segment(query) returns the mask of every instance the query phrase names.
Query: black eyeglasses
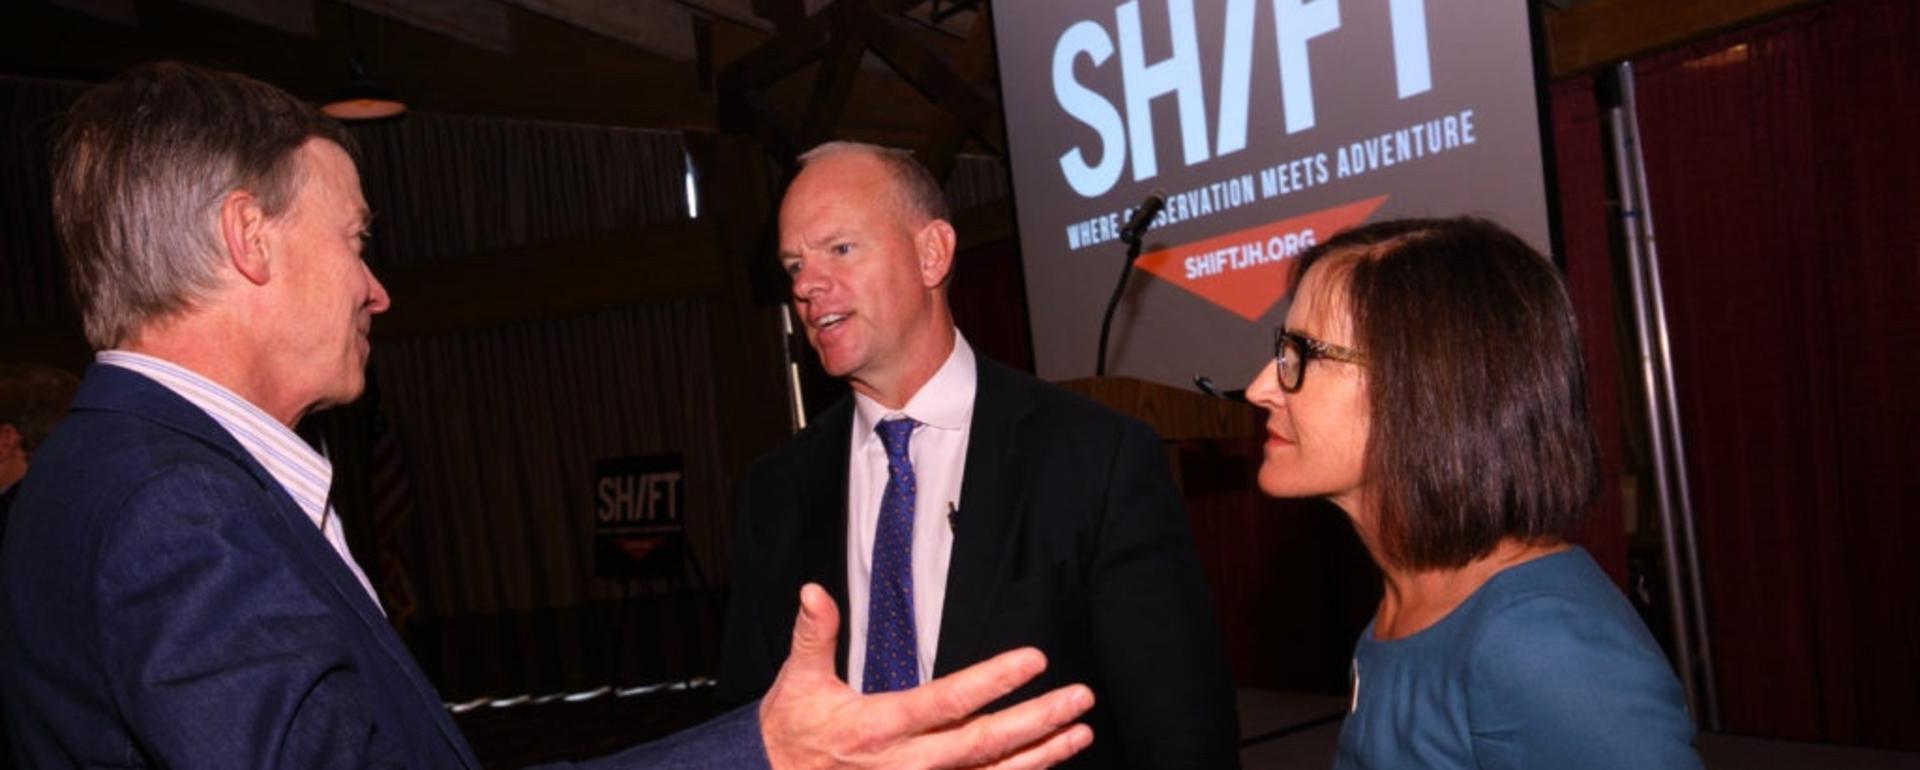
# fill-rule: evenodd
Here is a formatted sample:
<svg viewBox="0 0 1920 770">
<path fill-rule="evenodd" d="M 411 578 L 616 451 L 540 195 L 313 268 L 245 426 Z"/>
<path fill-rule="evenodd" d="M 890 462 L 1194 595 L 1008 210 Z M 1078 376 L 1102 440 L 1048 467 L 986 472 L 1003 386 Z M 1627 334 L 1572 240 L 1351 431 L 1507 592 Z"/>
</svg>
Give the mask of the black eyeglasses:
<svg viewBox="0 0 1920 770">
<path fill-rule="evenodd" d="M 1289 331 L 1283 328 L 1275 328 L 1274 348 L 1275 368 L 1279 386 L 1287 393 L 1297 392 L 1301 387 L 1307 362 L 1316 358 L 1321 358 L 1364 366 L 1367 362 L 1364 354 L 1348 348 Z"/>
</svg>

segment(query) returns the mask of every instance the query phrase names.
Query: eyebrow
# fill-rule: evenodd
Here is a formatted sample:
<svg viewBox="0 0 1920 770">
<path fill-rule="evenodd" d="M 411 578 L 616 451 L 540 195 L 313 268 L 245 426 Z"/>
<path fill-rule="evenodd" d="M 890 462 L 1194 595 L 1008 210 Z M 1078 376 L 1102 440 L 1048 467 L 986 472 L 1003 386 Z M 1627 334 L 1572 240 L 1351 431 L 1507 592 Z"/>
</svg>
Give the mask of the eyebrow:
<svg viewBox="0 0 1920 770">
<path fill-rule="evenodd" d="M 803 241 L 803 247 L 813 247 L 823 244 L 830 244 L 847 238 L 850 234 L 846 228 L 835 228 L 819 238 Z M 780 260 L 799 259 L 800 255 L 783 247 L 779 250 L 777 255 Z"/>
</svg>

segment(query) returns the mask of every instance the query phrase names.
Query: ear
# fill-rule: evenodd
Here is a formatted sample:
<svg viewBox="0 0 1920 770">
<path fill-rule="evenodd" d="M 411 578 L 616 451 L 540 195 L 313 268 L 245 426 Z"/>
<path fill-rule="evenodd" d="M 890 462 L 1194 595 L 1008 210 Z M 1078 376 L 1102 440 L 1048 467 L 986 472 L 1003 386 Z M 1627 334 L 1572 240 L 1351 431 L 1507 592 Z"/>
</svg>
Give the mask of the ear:
<svg viewBox="0 0 1920 770">
<path fill-rule="evenodd" d="M 264 285 L 270 278 L 269 264 L 271 255 L 266 236 L 266 215 L 258 200 L 247 190 L 233 190 L 222 199 L 218 214 L 218 228 L 226 258 L 239 273 L 255 285 Z"/>
<path fill-rule="evenodd" d="M 941 219 L 932 219 L 915 235 L 915 244 L 923 285 L 930 289 L 944 285 L 950 279 L 956 245 L 955 231 L 949 222 Z"/>
<path fill-rule="evenodd" d="M 10 423 L 0 423 L 0 461 L 4 461 L 21 452 L 21 437 L 16 427 Z"/>
</svg>

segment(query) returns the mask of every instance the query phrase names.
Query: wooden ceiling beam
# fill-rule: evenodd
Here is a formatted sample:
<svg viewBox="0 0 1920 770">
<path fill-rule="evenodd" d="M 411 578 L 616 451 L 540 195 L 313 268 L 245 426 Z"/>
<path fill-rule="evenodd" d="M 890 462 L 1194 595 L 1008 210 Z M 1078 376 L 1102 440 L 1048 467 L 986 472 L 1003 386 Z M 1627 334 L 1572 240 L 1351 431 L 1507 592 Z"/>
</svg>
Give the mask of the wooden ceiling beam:
<svg viewBox="0 0 1920 770">
<path fill-rule="evenodd" d="M 860 24 L 843 18 L 833 28 L 838 39 L 821 59 L 815 78 L 801 137 L 803 142 L 809 147 L 834 138 L 834 132 L 841 120 L 857 79 L 866 50 L 865 42 L 859 34 Z M 842 3 L 832 6 L 828 12 L 842 17 L 864 12 L 860 6 Z"/>
<path fill-rule="evenodd" d="M 375 76 L 394 88 L 413 109 L 431 112 L 484 115 L 604 125 L 704 129 L 713 125 L 714 97 L 700 90 L 692 64 L 672 61 L 519 8 L 507 9 L 516 52 L 500 54 L 415 26 L 368 13 L 357 15 L 350 42 L 345 6 L 330 2 L 316 5 L 318 37 L 304 37 L 256 25 L 226 14 L 171 0 L 143 0 L 136 25 L 119 24 L 33 2 L 0 2 L 0 73 L 90 81 L 103 81 L 131 65 L 150 60 L 177 59 L 243 72 L 315 101 L 344 85 L 352 48 L 363 48 Z"/>
<path fill-rule="evenodd" d="M 723 67 L 720 77 L 721 89 L 735 92 L 763 89 L 813 63 L 835 40 L 832 30 L 831 14 L 820 14 L 777 34 L 759 47 Z"/>
<path fill-rule="evenodd" d="M 816 61 L 838 38 L 833 29 L 837 19 L 862 17 L 868 14 L 845 16 L 835 10 L 837 6 L 845 4 L 859 5 L 874 15 L 893 15 L 924 0 L 840 0 L 822 11 L 780 30 L 775 36 L 728 64 L 722 72 L 723 87 L 738 89 L 761 89 L 797 72 Z"/>
<path fill-rule="evenodd" d="M 959 75 L 965 82 L 985 86 L 993 70 L 993 34 L 991 20 L 987 11 L 983 10 L 974 14 L 973 25 L 964 41 L 955 65 Z M 927 141 L 921 146 L 918 157 L 937 180 L 944 184 L 950 177 L 958 156 L 967 139 L 967 130 L 956 121 L 938 119 L 927 131 Z"/>
<path fill-rule="evenodd" d="M 792 29 L 805 21 L 808 15 L 807 10 L 800 0 L 751 0 L 751 9 L 753 14 L 772 23 L 774 29 L 782 31 Z"/>
<path fill-rule="evenodd" d="M 907 25 L 912 23 L 894 14 L 868 16 L 865 32 L 869 47 L 897 73 L 934 103 L 953 116 L 975 139 L 998 153 L 1003 152 L 1003 132 L 997 97 L 985 88 L 975 85 L 962 76 L 944 53 L 923 43 Z"/>
<path fill-rule="evenodd" d="M 310 100 L 320 100 L 345 83 L 348 58 L 354 45 L 364 49 L 375 77 L 395 88 L 414 111 L 603 125 L 754 134 L 750 110 L 718 82 L 729 65 L 773 39 L 765 32 L 721 17 L 693 16 L 704 23 L 711 57 L 704 75 L 698 61 L 678 62 L 514 5 L 502 5 L 513 50 L 505 53 L 358 5 L 349 40 L 346 4 L 332 0 L 314 3 L 316 37 L 307 37 L 264 27 L 223 12 L 176 0 L 141 0 L 132 19 L 106 18 L 39 2 L 0 2 L 0 74 L 99 82 L 138 62 L 162 59 L 182 60 L 247 73 Z M 888 72 L 869 66 L 846 100 L 837 133 L 902 146 L 919 146 L 934 107 L 915 98 L 913 87 Z M 803 116 L 811 93 L 806 82 L 785 82 L 763 102 L 781 107 L 787 116 Z M 763 80 L 801 73 L 818 62 L 818 52 Z M 421 7 L 422 11 L 492 0 L 432 0 Z M 751 0 L 684 0 L 684 4 L 744 5 Z M 801 28 L 827 25 L 828 11 L 814 13 Z M 804 141 L 801 122 L 789 119 L 793 143 Z M 726 114 L 736 116 L 732 125 L 715 122 Z M 906 5 L 906 0 L 889 0 L 881 7 Z M 821 0 L 805 0 L 803 7 L 813 9 Z"/>
<path fill-rule="evenodd" d="M 353 0 L 353 7 L 357 13 L 371 13 L 395 19 L 496 53 L 511 54 L 514 50 L 512 30 L 508 20 L 508 6 L 494 0 Z"/>
<path fill-rule="evenodd" d="M 694 59 L 695 51 L 692 39 L 692 12 L 683 6 L 659 0 L 606 3 L 595 0 L 495 0 L 546 17 L 562 21 L 579 28 L 676 61 L 689 62 Z"/>
</svg>

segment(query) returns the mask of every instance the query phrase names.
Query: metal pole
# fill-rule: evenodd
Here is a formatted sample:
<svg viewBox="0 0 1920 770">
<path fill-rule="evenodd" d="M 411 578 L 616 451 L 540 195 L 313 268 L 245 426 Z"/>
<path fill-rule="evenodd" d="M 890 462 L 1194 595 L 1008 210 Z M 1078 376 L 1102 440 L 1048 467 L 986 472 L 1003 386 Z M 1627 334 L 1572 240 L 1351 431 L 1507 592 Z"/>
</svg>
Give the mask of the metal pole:
<svg viewBox="0 0 1920 770">
<path fill-rule="evenodd" d="M 807 423 L 804 395 L 801 384 L 799 363 L 793 353 L 795 330 L 790 303 L 782 302 L 777 309 L 781 331 L 781 348 L 790 412 L 790 419 L 792 430 L 796 434 L 805 428 Z"/>
<path fill-rule="evenodd" d="M 1639 186 L 1632 181 L 1634 167 L 1629 154 L 1638 148 L 1632 134 L 1636 129 L 1623 106 L 1616 105 L 1608 108 L 1615 174 L 1620 202 L 1619 215 L 1623 229 L 1641 382 L 1646 398 L 1649 442 L 1666 565 L 1666 589 L 1670 612 L 1669 620 L 1674 636 L 1675 667 L 1681 677 L 1690 714 L 1698 715 L 1691 626 L 1686 608 L 1687 598 L 1681 587 L 1679 531 L 1671 504 L 1667 450 L 1660 413 L 1664 410 L 1655 370 L 1641 248 Z M 1616 69 L 1616 77 L 1631 78 L 1631 69 Z"/>
<path fill-rule="evenodd" d="M 1682 530 L 1694 627 L 1698 633 L 1698 660 L 1704 685 L 1705 714 L 1708 730 L 1720 730 L 1720 722 L 1711 643 L 1690 486 L 1684 466 L 1686 456 L 1683 431 L 1678 414 L 1677 393 L 1673 371 L 1668 320 L 1664 305 L 1664 293 L 1653 216 L 1647 184 L 1643 154 L 1638 143 L 1637 113 L 1632 65 L 1628 62 L 1619 65 L 1621 102 L 1626 122 L 1633 128 L 1630 135 L 1633 182 L 1641 213 L 1647 293 L 1651 295 L 1657 368 L 1666 406 L 1664 413 L 1667 431 L 1672 443 L 1671 467 L 1672 485 L 1677 493 L 1678 517 Z"/>
</svg>

